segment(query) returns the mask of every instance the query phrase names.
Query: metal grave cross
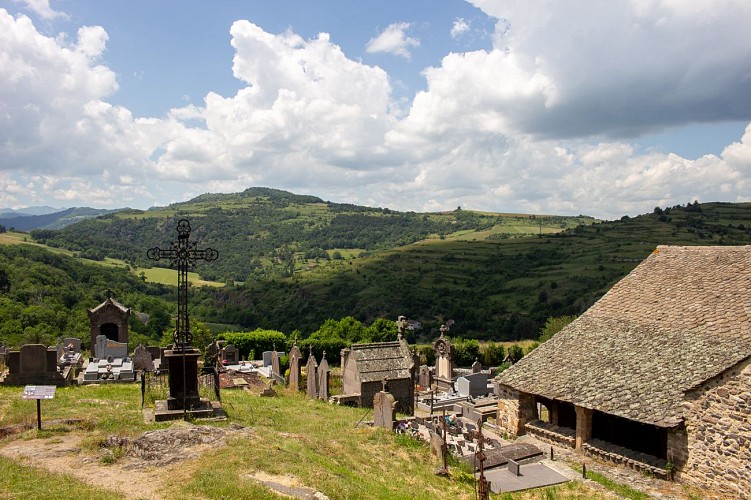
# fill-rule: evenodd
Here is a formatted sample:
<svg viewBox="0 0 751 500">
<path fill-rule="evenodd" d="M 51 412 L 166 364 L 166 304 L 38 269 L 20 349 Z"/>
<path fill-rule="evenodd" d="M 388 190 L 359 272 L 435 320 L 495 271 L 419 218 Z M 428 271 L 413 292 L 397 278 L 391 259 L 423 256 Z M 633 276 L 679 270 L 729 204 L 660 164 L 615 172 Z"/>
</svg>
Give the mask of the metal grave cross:
<svg viewBox="0 0 751 500">
<path fill-rule="evenodd" d="M 173 333 L 174 349 L 185 349 L 192 345 L 192 335 L 190 329 L 187 305 L 188 286 L 187 273 L 189 268 L 194 268 L 198 260 L 212 261 L 218 258 L 218 251 L 210 248 L 203 250 L 197 249 L 195 243 L 189 241 L 191 229 L 188 219 L 181 219 L 178 223 L 177 229 L 178 233 L 178 240 L 171 243 L 169 250 L 155 247 L 148 250 L 147 257 L 152 260 L 169 259 L 171 267 L 176 267 L 178 271 L 178 312 L 175 332 Z"/>
</svg>

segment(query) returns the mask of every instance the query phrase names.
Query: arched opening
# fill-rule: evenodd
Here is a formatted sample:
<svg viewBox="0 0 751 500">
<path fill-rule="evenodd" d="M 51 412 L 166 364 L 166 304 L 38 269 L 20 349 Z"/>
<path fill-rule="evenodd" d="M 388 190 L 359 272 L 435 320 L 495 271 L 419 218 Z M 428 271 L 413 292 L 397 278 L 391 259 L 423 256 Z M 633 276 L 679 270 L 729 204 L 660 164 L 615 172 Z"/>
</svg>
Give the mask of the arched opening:
<svg viewBox="0 0 751 500">
<path fill-rule="evenodd" d="M 100 334 L 106 336 L 110 340 L 119 341 L 119 329 L 117 325 L 113 323 L 105 323 L 100 326 Z"/>
</svg>

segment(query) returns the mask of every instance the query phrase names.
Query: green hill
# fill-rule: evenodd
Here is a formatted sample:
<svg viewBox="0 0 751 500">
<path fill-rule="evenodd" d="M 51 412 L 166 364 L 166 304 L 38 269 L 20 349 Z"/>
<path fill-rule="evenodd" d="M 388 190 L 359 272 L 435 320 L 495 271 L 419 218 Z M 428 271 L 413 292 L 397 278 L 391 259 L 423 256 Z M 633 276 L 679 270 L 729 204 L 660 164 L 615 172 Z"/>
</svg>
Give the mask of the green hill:
<svg viewBox="0 0 751 500">
<path fill-rule="evenodd" d="M 205 321 L 292 332 L 299 329 L 304 336 L 316 330 L 326 319 L 352 316 L 367 324 L 380 317 L 394 319 L 401 313 L 424 324 L 420 334 L 431 339 L 443 321 L 454 320 L 452 335 L 499 340 L 535 338 L 548 317 L 581 313 L 659 245 L 751 245 L 751 204 L 707 203 L 657 209 L 651 214 L 600 223 L 591 218 L 492 214 L 460 210 L 439 214 L 398 213 L 387 210 L 329 203 L 316 198 L 256 187 L 234 195 L 203 195 L 191 201 L 146 211 L 125 211 L 77 224 L 59 231 L 34 231 L 35 240 L 84 254 L 92 252 L 126 260 L 130 265 L 151 263 L 144 256 L 149 246 L 164 246 L 175 239 L 176 220 L 184 217 L 190 219 L 198 246 L 219 249 L 220 259 L 199 267 L 202 277 L 229 283 L 222 288 L 193 287 L 190 296 L 192 315 Z"/>
<path fill-rule="evenodd" d="M 285 277 L 314 268 L 333 258 L 371 253 L 406 245 L 428 238 L 459 239 L 463 238 L 498 239 L 529 234 L 553 232 L 595 221 L 588 217 L 566 217 L 490 214 L 458 210 L 449 213 L 423 214 L 324 202 L 319 198 L 265 188 L 252 188 L 237 194 L 206 194 L 189 201 L 146 211 L 126 210 L 69 226 L 58 231 L 37 230 L 30 233 L 35 241 L 55 247 L 61 247 L 96 258 L 110 257 L 123 260 L 134 266 L 148 267 L 154 264 L 146 258 L 146 250 L 154 246 L 164 246 L 175 238 L 177 221 L 182 218 L 190 219 L 193 231 L 192 238 L 202 246 L 217 249 L 222 257 L 210 266 L 200 269 L 203 278 L 216 281 L 246 281 L 252 278 Z"/>
</svg>

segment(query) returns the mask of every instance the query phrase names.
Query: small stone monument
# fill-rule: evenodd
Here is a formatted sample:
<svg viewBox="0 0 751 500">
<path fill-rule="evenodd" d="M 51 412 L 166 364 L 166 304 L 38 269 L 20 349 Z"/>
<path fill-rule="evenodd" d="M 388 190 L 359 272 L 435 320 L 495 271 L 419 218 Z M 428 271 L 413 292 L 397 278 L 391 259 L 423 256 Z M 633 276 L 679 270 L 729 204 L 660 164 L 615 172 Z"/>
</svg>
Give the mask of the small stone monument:
<svg viewBox="0 0 751 500">
<path fill-rule="evenodd" d="M 318 395 L 318 374 L 317 369 L 318 365 L 312 353 L 312 347 L 311 345 L 309 356 L 306 367 L 307 385 L 307 397 L 311 399 L 317 399 Z"/>
<path fill-rule="evenodd" d="M 440 329 L 441 333 L 439 339 L 434 342 L 433 346 L 435 353 L 436 363 L 434 376 L 434 380 L 437 385 L 437 389 L 446 392 L 450 392 L 453 388 L 453 364 L 454 348 L 445 335 L 450 329 L 445 323 Z"/>
<path fill-rule="evenodd" d="M 297 345 L 297 339 L 296 336 L 289 355 L 290 366 L 289 387 L 295 391 L 299 391 L 299 384 L 301 373 L 301 361 L 302 355 Z"/>
<path fill-rule="evenodd" d="M 472 373 L 478 373 L 482 371 L 482 365 L 477 358 L 476 358 L 474 362 L 471 367 L 472 371 Z"/>
<path fill-rule="evenodd" d="M 278 379 L 282 378 L 280 371 L 280 354 L 276 351 L 275 346 L 271 356 L 271 371 L 272 379 Z"/>
<path fill-rule="evenodd" d="M 8 350 L 8 345 L 6 341 L 2 341 L 4 342 L 0 345 L 0 362 L 1 364 L 5 364 Z"/>
<path fill-rule="evenodd" d="M 154 371 L 154 367 L 153 360 L 151 354 L 147 348 L 141 344 L 138 345 L 134 351 L 133 358 L 133 369 L 138 372 L 150 372 Z"/>
<path fill-rule="evenodd" d="M 373 404 L 374 420 L 374 426 L 381 427 L 391 430 L 394 428 L 396 401 L 393 395 L 388 392 L 387 380 L 382 381 L 383 389 L 374 396 Z"/>
<path fill-rule="evenodd" d="M 329 395 L 329 381 L 330 369 L 328 363 L 326 359 L 326 353 L 327 352 L 323 351 L 322 360 L 318 368 L 318 398 L 325 401 L 328 401 Z"/>
<path fill-rule="evenodd" d="M 426 365 L 421 365 L 419 371 L 418 381 L 418 385 L 424 390 L 429 389 L 431 386 L 433 381 L 432 372 L 430 367 Z"/>
</svg>

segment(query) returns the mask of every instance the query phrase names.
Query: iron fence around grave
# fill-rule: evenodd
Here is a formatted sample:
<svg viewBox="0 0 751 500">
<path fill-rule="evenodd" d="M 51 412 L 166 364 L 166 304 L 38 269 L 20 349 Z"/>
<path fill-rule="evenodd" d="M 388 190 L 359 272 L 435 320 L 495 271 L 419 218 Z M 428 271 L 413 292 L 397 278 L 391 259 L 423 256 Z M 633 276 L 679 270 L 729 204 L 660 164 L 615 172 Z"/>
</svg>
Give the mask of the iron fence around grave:
<svg viewBox="0 0 751 500">
<path fill-rule="evenodd" d="M 156 400 L 166 400 L 169 396 L 169 370 L 161 370 L 158 372 L 142 372 L 142 407 L 148 404 L 152 406 Z M 216 368 L 212 367 L 201 367 L 198 377 L 198 390 L 200 398 L 212 401 L 221 402 L 220 383 L 219 374 Z"/>
</svg>

